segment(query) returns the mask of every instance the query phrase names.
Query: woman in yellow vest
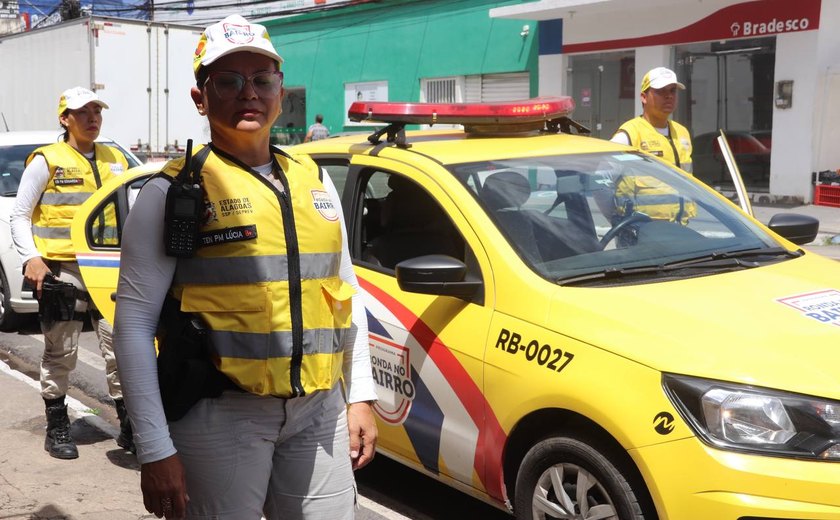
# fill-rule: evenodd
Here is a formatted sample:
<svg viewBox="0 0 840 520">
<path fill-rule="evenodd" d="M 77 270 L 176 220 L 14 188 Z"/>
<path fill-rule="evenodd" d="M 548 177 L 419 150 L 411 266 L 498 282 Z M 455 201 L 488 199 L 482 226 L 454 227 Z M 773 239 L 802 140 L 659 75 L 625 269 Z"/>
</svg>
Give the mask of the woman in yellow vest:
<svg viewBox="0 0 840 520">
<path fill-rule="evenodd" d="M 40 368 L 41 393 L 45 402 L 47 421 L 45 448 L 51 456 L 62 459 L 78 458 L 78 450 L 71 436 L 65 401 L 69 376 L 76 364 L 79 335 L 83 325 L 81 312 L 89 310 L 106 364 L 105 368 L 110 397 L 114 400 L 121 425 L 118 446 L 133 451 L 132 434 L 124 405 L 111 338 L 111 327 L 92 306 L 87 297 L 70 237 L 71 222 L 79 206 L 104 182 L 127 169 L 127 160 L 120 151 L 96 142 L 102 123 L 102 110 L 109 107 L 95 93 L 82 87 L 74 87 L 61 94 L 58 109 L 59 122 L 65 131 L 62 141 L 36 149 L 28 158 L 11 216 L 11 228 L 13 240 L 24 265 L 24 278 L 39 294 L 41 325 L 44 335 L 45 349 Z M 68 286 L 66 313 L 54 317 L 50 303 L 57 291 L 42 291 L 46 277 L 49 289 L 50 276 L 61 282 L 73 284 L 77 291 Z M 104 239 L 116 232 L 113 215 L 99 224 Z"/>
<path fill-rule="evenodd" d="M 234 14 L 204 30 L 194 56 L 195 86 L 190 93 L 199 113 L 208 117 L 211 143 L 196 147 L 191 157 L 172 161 L 143 187 L 125 224 L 117 298 L 115 336 L 129 413 L 134 426 L 144 503 L 149 512 L 171 518 L 353 519 L 356 496 L 353 470 L 372 460 L 377 431 L 370 404 L 376 397 L 371 373 L 366 319 L 348 250 L 338 195 L 331 180 L 311 160 L 291 157 L 270 146 L 270 129 L 280 112 L 283 94 L 282 62 L 263 27 Z M 195 346 L 187 369 L 169 359 Z M 155 336 L 159 338 L 160 356 L 155 360 Z"/>
</svg>

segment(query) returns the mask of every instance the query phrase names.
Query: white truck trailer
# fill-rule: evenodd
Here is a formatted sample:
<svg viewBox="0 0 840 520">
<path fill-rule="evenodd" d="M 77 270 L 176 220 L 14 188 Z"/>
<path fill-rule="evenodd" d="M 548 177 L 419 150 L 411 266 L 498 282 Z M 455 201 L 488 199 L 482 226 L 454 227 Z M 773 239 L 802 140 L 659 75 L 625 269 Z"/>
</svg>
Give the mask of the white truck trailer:
<svg viewBox="0 0 840 520">
<path fill-rule="evenodd" d="M 0 130 L 59 130 L 56 110 L 60 92 L 75 85 L 93 89 L 111 108 L 104 112 L 102 133 L 136 152 L 142 158 L 160 158 L 182 152 L 188 138 L 201 142 L 209 137 L 206 120 L 198 115 L 189 93 L 195 83 L 192 71 L 192 58 L 202 29 L 184 25 L 94 16 L 76 19 L 33 31 L 0 37 Z"/>
</svg>

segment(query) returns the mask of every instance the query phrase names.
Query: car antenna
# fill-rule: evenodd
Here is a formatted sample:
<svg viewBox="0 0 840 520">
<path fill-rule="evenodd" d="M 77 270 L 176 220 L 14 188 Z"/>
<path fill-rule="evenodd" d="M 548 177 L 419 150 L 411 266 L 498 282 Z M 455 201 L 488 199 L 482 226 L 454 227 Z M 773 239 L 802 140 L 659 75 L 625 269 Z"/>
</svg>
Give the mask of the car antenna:
<svg viewBox="0 0 840 520">
<path fill-rule="evenodd" d="M 191 171 L 192 163 L 192 146 L 193 142 L 192 139 L 188 139 L 187 141 L 185 153 L 185 161 L 183 166 L 181 170 L 177 176 L 178 181 L 182 183 L 186 183 L 192 180 L 195 180 L 196 174 Z M 192 173 L 193 179 L 189 179 Z"/>
<path fill-rule="evenodd" d="M 3 122 L 5 127 L 5 131 L 8 132 L 10 131 L 9 127 L 6 120 L 5 116 L 3 112 L 0 112 L 0 116 L 2 116 Z"/>
</svg>

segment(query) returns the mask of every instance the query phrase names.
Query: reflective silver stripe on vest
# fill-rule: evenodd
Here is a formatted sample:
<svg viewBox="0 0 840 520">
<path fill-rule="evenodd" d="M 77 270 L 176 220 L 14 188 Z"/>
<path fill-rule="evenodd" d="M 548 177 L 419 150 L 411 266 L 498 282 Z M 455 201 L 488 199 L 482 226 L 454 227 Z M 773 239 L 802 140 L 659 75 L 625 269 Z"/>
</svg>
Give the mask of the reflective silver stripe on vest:
<svg viewBox="0 0 840 520">
<path fill-rule="evenodd" d="M 220 357 L 260 360 L 275 358 L 290 358 L 292 354 L 292 331 L 278 331 L 272 332 L 267 336 L 261 333 L 220 331 L 213 330 L 211 334 L 211 342 L 212 348 Z M 303 355 L 321 353 L 334 354 L 342 351 L 345 336 L 347 331 L 343 329 L 309 329 L 303 331 Z M 265 343 L 268 336 L 268 344 Z"/>
<path fill-rule="evenodd" d="M 33 235 L 46 239 L 71 239 L 71 227 L 42 227 L 33 225 L 32 228 Z"/>
<path fill-rule="evenodd" d="M 41 204 L 50 205 L 79 205 L 85 202 L 92 194 L 88 192 L 60 193 L 46 192 L 41 195 L 40 202 Z"/>
<path fill-rule="evenodd" d="M 288 281 L 287 257 L 283 255 L 270 255 L 268 256 L 231 257 L 208 258 L 196 257 L 186 259 L 179 259 L 174 279 L 176 284 L 244 284 L 271 281 Z M 337 275 L 340 262 L 340 253 L 314 253 L 301 255 L 301 279 L 318 279 Z"/>
<path fill-rule="evenodd" d="M 635 207 L 661 205 L 671 204 L 675 205 L 680 203 L 681 196 L 670 194 L 661 194 L 657 195 L 643 195 L 635 197 Z M 628 197 L 621 197 L 624 199 Z"/>
</svg>

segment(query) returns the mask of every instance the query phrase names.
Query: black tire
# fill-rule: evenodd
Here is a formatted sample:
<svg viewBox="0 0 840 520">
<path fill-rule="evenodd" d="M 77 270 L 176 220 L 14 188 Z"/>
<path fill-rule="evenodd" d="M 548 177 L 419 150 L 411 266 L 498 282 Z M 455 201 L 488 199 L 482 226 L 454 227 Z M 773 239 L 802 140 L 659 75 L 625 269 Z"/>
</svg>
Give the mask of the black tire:
<svg viewBox="0 0 840 520">
<path fill-rule="evenodd" d="M 15 330 L 20 322 L 20 317 L 11 307 L 11 296 L 8 281 L 2 266 L 0 264 L 0 330 L 5 331 Z"/>
<path fill-rule="evenodd" d="M 655 514 L 646 517 L 631 485 L 632 477 L 624 474 L 599 451 L 585 442 L 570 437 L 556 437 L 544 440 L 532 447 L 524 457 L 517 476 L 514 512 L 517 520 L 545 520 L 555 518 L 583 520 L 642 520 L 655 518 Z M 558 494 L 558 484 L 561 489 Z"/>
</svg>

